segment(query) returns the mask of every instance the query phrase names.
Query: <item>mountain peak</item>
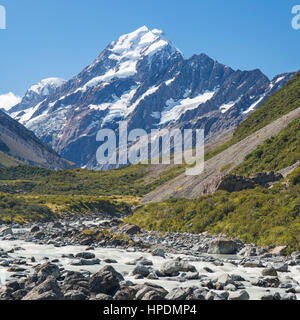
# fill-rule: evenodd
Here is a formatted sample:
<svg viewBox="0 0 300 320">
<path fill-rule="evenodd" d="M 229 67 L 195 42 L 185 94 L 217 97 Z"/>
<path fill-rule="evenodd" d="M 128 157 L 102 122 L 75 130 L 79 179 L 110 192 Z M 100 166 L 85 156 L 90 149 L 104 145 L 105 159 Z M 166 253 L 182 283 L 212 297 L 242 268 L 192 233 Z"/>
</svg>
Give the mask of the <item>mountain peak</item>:
<svg viewBox="0 0 300 320">
<path fill-rule="evenodd" d="M 87 69 L 87 71 L 92 74 L 95 69 L 95 76 L 85 83 L 83 87 L 81 87 L 76 91 L 83 91 L 90 87 L 93 87 L 101 83 L 109 81 L 113 79 L 122 79 L 131 77 L 137 74 L 137 67 L 139 62 L 145 59 L 150 66 L 151 62 L 151 58 L 155 55 L 160 53 L 166 57 L 166 59 L 171 57 L 175 53 L 182 55 L 180 51 L 165 37 L 163 31 L 156 29 L 150 30 L 148 27 L 144 26 L 130 33 L 120 36 L 117 40 L 110 43 L 110 44 Z M 100 68 L 102 72 L 98 72 Z"/>
<path fill-rule="evenodd" d="M 40 95 L 40 94 L 44 95 L 48 95 L 48 90 L 45 88 L 49 87 L 56 88 L 62 85 L 66 82 L 66 80 L 59 78 L 50 77 L 50 78 L 43 79 L 39 82 L 38 83 L 31 86 L 28 90 L 28 92 L 34 92 Z"/>
<path fill-rule="evenodd" d="M 163 31 L 158 29 L 149 30 L 149 27 L 144 26 L 130 33 L 120 36 L 117 41 L 112 42 L 108 49 L 112 52 L 110 59 L 121 60 L 118 58 L 122 57 L 131 59 L 143 56 L 151 55 L 169 45 L 173 51 L 177 51 L 173 44 L 165 37 Z"/>
</svg>

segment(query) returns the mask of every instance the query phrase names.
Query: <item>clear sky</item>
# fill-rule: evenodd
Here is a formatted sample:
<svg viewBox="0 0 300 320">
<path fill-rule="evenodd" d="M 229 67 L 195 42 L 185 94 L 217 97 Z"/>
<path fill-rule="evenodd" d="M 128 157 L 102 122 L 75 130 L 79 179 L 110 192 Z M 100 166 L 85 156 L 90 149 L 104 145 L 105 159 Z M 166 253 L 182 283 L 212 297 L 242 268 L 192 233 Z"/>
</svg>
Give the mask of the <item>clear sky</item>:
<svg viewBox="0 0 300 320">
<path fill-rule="evenodd" d="M 204 52 L 213 58 L 236 69 L 248 70 L 259 68 L 269 77 L 288 71 L 300 70 L 300 30 L 294 30 L 291 26 L 292 6 L 300 4 L 300 0 L 141 0 L 0 0 L 0 5 L 6 6 L 7 16 L 7 30 L 0 30 L 0 94 L 11 91 L 22 96 L 28 87 L 44 78 L 53 77 L 71 78 L 92 62 L 109 42 L 144 25 L 164 30 L 166 35 L 187 57 Z"/>
</svg>

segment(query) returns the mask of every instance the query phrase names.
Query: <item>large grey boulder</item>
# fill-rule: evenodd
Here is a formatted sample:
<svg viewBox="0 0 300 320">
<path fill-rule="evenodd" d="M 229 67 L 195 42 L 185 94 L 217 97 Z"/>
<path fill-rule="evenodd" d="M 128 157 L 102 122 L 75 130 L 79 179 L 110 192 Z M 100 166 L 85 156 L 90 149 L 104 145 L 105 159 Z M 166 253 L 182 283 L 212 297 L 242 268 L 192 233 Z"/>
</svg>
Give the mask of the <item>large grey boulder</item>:
<svg viewBox="0 0 300 320">
<path fill-rule="evenodd" d="M 241 291 L 235 292 L 231 292 L 229 295 L 228 300 L 249 300 L 250 297 L 247 291 L 243 290 Z"/>
<path fill-rule="evenodd" d="M 277 277 L 277 271 L 272 267 L 268 267 L 270 268 L 266 268 L 262 270 L 262 275 L 265 276 Z"/>
<path fill-rule="evenodd" d="M 147 277 L 150 273 L 150 269 L 148 267 L 141 265 L 137 265 L 139 266 L 136 266 L 132 272 L 132 275 L 140 275 L 144 277 Z"/>
<path fill-rule="evenodd" d="M 63 299 L 63 295 L 59 286 L 58 283 L 54 277 L 49 277 L 42 283 L 36 287 L 31 290 L 22 300 L 59 300 Z"/>
<path fill-rule="evenodd" d="M 208 252 L 210 254 L 235 254 L 238 248 L 238 246 L 236 242 L 232 240 L 230 240 L 223 238 L 217 238 L 213 240 L 212 240 L 209 247 Z"/>
<path fill-rule="evenodd" d="M 95 274 L 92 277 L 89 282 L 89 287 L 91 292 L 97 294 L 101 293 L 108 294 L 110 295 L 115 293 L 119 288 L 119 282 L 124 280 L 123 276 L 115 270 L 112 266 L 108 265 L 107 265 Z"/>
<path fill-rule="evenodd" d="M 12 228 L 8 227 L 4 227 L 0 228 L 0 236 L 5 236 L 14 234 L 13 233 Z"/>
<path fill-rule="evenodd" d="M 90 252 L 81 252 L 75 255 L 77 256 L 74 257 L 78 258 L 89 259 L 93 259 L 95 258 L 95 254 Z"/>
<path fill-rule="evenodd" d="M 165 298 L 167 299 L 165 300 L 186 300 L 187 297 L 193 293 L 193 290 L 192 292 L 191 288 L 175 288 L 169 292 Z"/>
<path fill-rule="evenodd" d="M 50 276 L 54 277 L 56 279 L 60 277 L 61 273 L 59 267 L 52 263 L 48 262 L 41 265 L 38 265 L 35 269 L 36 274 L 37 272 L 38 277 L 44 280 Z"/>
<path fill-rule="evenodd" d="M 179 272 L 197 272 L 195 266 L 189 264 L 189 263 L 182 261 L 167 261 L 163 263 L 160 269 L 161 273 L 167 276 L 171 276 Z"/>
</svg>

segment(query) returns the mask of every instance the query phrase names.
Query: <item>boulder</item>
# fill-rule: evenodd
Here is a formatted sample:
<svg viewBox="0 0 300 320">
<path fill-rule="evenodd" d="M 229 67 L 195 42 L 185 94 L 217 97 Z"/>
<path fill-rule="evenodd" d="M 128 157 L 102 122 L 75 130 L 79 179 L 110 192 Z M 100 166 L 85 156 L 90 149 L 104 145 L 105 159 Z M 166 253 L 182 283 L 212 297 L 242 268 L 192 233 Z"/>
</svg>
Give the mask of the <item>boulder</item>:
<svg viewBox="0 0 300 320">
<path fill-rule="evenodd" d="M 165 299 L 168 300 L 184 300 L 190 295 L 193 293 L 191 289 L 189 288 L 175 288 L 169 292 L 166 296 Z"/>
<path fill-rule="evenodd" d="M 120 289 L 119 289 L 114 296 L 114 300 L 121 300 L 123 301 L 134 300 L 134 298 L 137 292 L 136 289 L 129 287 L 124 287 Z"/>
<path fill-rule="evenodd" d="M 276 263 L 273 265 L 275 270 L 278 272 L 286 272 L 290 271 L 288 269 L 288 264 L 286 263 Z"/>
<path fill-rule="evenodd" d="M 195 266 L 191 265 L 186 262 L 180 261 L 165 261 L 167 262 L 163 263 L 160 269 L 161 273 L 165 275 L 166 276 L 171 276 L 179 272 L 197 272 Z"/>
<path fill-rule="evenodd" d="M 203 194 L 212 194 L 219 190 L 224 190 L 228 192 L 236 192 L 248 189 L 254 189 L 256 184 L 265 187 L 269 187 L 270 184 L 279 181 L 284 177 L 280 173 L 276 173 L 272 171 L 268 172 L 259 173 L 249 178 L 241 175 L 231 174 L 224 175 L 220 175 L 214 178 L 204 185 L 204 189 Z"/>
<path fill-rule="evenodd" d="M 250 297 L 247 291 L 243 290 L 242 291 L 232 292 L 229 294 L 228 300 L 249 300 Z"/>
<path fill-rule="evenodd" d="M 55 278 L 53 277 L 49 277 L 49 278 L 39 285 L 31 290 L 27 295 L 21 299 L 23 300 L 61 300 L 63 299 L 63 295 L 59 286 Z"/>
<path fill-rule="evenodd" d="M 0 228 L 0 236 L 5 236 L 14 234 L 13 233 L 12 228 L 8 227 L 4 227 Z"/>
<path fill-rule="evenodd" d="M 124 280 L 123 276 L 115 270 L 112 266 L 108 265 L 102 268 L 102 269 L 92 276 L 89 282 L 90 291 L 93 293 L 97 294 L 102 293 L 112 295 L 110 294 L 115 294 L 115 293 L 119 288 L 119 282 Z"/>
<path fill-rule="evenodd" d="M 262 275 L 265 276 L 270 276 L 277 277 L 277 271 L 272 267 L 268 268 L 266 268 L 262 270 Z"/>
<path fill-rule="evenodd" d="M 140 256 L 142 257 L 140 257 L 136 259 L 132 262 L 132 265 L 137 265 L 137 264 L 146 266 L 150 266 L 154 264 L 153 263 L 151 260 L 145 259 L 147 258 Z"/>
<path fill-rule="evenodd" d="M 82 300 L 80 301 L 84 300 L 87 300 L 87 298 L 86 294 L 79 290 L 71 290 L 67 292 L 64 295 L 64 300 L 71 300 L 75 301 Z"/>
<path fill-rule="evenodd" d="M 160 300 L 164 299 L 168 293 L 163 287 L 151 284 L 145 283 L 146 284 L 134 286 L 137 290 L 137 292 L 135 298 L 137 300 L 148 300 L 145 298 L 151 296 L 153 301 L 154 299 L 154 295 L 153 291 L 155 292 L 157 296 L 161 297 Z"/>
<path fill-rule="evenodd" d="M 77 256 L 74 257 L 78 258 L 89 259 L 93 259 L 95 258 L 95 254 L 90 252 L 81 252 L 75 255 Z"/>
<path fill-rule="evenodd" d="M 115 299 L 111 296 L 106 294 L 97 294 L 96 296 L 91 298 L 90 300 L 94 300 L 105 301 L 110 301 Z"/>
<path fill-rule="evenodd" d="M 43 239 L 44 237 L 45 239 L 45 233 L 41 231 L 39 231 L 34 234 L 34 238 L 38 239 L 39 240 Z"/>
<path fill-rule="evenodd" d="M 40 231 L 40 230 L 39 226 L 36 225 L 34 226 L 30 229 L 31 234 L 32 233 L 36 233 L 36 232 Z"/>
<path fill-rule="evenodd" d="M 123 225 L 120 229 L 120 232 L 124 234 L 130 235 L 134 235 L 140 232 L 141 231 L 140 227 L 137 226 L 132 224 L 127 224 Z"/>
<path fill-rule="evenodd" d="M 162 249 L 157 248 L 153 250 L 152 253 L 153 256 L 159 256 L 165 258 L 165 251 Z"/>
<path fill-rule="evenodd" d="M 297 298 L 295 294 L 293 293 L 287 293 L 282 296 L 282 300 L 297 300 Z"/>
<path fill-rule="evenodd" d="M 136 266 L 132 272 L 132 275 L 140 275 L 144 277 L 147 277 L 150 273 L 150 271 L 148 267 L 141 265 L 137 265 L 139 266 Z"/>
<path fill-rule="evenodd" d="M 279 256 L 284 256 L 286 254 L 287 246 L 278 246 L 276 247 L 270 251 L 271 254 Z"/>
<path fill-rule="evenodd" d="M 38 265 L 35 269 L 36 273 L 37 273 L 39 278 L 45 279 L 49 277 L 50 276 L 54 277 L 55 279 L 59 278 L 61 274 L 58 266 L 49 262 L 48 262 L 41 265 Z"/>
<path fill-rule="evenodd" d="M 217 238 L 213 240 L 212 240 L 209 247 L 208 252 L 210 254 L 235 254 L 238 248 L 238 246 L 236 242 L 232 240 L 230 240 L 223 238 Z"/>
</svg>

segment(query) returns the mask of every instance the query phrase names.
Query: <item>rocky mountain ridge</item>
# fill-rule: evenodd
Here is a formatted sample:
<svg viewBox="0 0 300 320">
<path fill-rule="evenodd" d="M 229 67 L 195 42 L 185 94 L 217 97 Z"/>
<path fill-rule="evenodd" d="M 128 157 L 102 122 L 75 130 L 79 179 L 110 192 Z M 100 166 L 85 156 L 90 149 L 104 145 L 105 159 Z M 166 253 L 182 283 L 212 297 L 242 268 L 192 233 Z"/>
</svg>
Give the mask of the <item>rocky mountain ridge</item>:
<svg viewBox="0 0 300 320">
<path fill-rule="evenodd" d="M 96 162 L 96 151 L 100 144 L 96 142 L 96 135 L 99 129 L 106 128 L 117 130 L 119 120 L 128 120 L 128 130 L 141 128 L 149 132 L 153 129 L 162 128 L 204 128 L 207 142 L 232 130 L 253 111 L 259 107 L 271 95 L 284 85 L 294 74 L 288 73 L 277 76 L 271 81 L 258 69 L 250 71 L 235 70 L 216 61 L 203 54 L 195 55 L 188 59 L 166 38 L 162 31 L 156 29 L 150 30 L 145 26 L 135 31 L 122 36 L 108 45 L 93 63 L 72 79 L 59 85 L 55 90 L 39 101 L 26 99 L 9 111 L 12 116 L 34 132 L 40 138 L 51 146 L 62 156 L 74 162 L 81 167 L 96 169 L 103 168 Z"/>
</svg>

